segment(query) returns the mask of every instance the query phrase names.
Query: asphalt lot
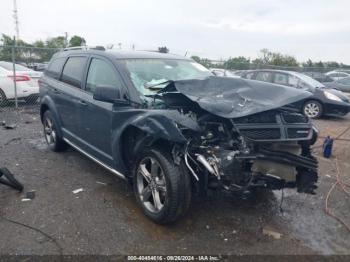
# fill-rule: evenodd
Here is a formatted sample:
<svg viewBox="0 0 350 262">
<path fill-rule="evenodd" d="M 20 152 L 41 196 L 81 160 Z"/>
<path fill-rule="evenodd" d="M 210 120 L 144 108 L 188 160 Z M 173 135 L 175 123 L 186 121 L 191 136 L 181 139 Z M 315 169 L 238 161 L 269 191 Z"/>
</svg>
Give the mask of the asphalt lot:
<svg viewBox="0 0 350 262">
<path fill-rule="evenodd" d="M 56 240 L 59 247 L 50 239 L 35 231 L 9 222 L 0 218 L 0 254 L 21 254 L 28 255 L 59 254 L 61 247 L 64 254 L 115 254 L 119 255 L 134 254 L 223 254 L 350 254 L 350 234 L 345 227 L 325 214 L 324 209 L 326 195 L 335 180 L 336 174 L 335 158 L 325 160 L 321 155 L 321 148 L 314 148 L 319 159 L 320 169 L 319 188 L 316 195 L 297 194 L 294 190 L 285 190 L 282 213 L 279 208 L 282 192 L 260 194 L 250 200 L 224 199 L 220 197 L 211 197 L 204 201 L 194 200 L 187 216 L 175 224 L 168 226 L 159 226 L 146 219 L 138 208 L 131 189 L 126 184 L 71 148 L 63 153 L 54 153 L 48 150 L 44 141 L 37 110 L 33 108 L 21 110 L 20 115 L 16 117 L 17 127 L 11 130 L 6 130 L 0 127 L 0 166 L 8 167 L 25 186 L 24 193 L 19 193 L 0 184 L 0 216 L 40 229 Z M 334 145 L 334 155 L 338 160 L 341 178 L 350 181 L 350 131 L 342 136 Z M 321 136 L 330 135 L 335 136 L 350 126 L 350 116 L 343 118 L 330 118 L 314 121 L 321 131 Z M 330 206 L 335 213 L 350 224 L 350 214 L 349 197 L 337 187 L 330 199 Z M 263 234 L 264 227 L 283 234 L 279 240 Z M 36 197 L 32 201 L 22 202 L 26 191 L 36 190 Z M 0 112 L 0 121 L 5 120 L 9 123 L 14 119 L 11 112 Z M 82 192 L 73 195 L 72 190 L 83 188 Z"/>
</svg>

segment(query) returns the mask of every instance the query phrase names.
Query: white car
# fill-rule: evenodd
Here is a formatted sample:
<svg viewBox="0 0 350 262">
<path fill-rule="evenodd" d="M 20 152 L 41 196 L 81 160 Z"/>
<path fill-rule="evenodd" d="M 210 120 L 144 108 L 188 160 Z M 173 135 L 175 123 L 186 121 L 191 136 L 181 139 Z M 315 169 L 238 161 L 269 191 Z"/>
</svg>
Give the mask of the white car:
<svg viewBox="0 0 350 262">
<path fill-rule="evenodd" d="M 349 77 L 350 75 L 350 73 L 342 71 L 338 71 L 334 70 L 336 71 L 331 71 L 326 73 L 327 76 L 331 77 L 334 81 L 345 78 L 345 77 Z"/>
<path fill-rule="evenodd" d="M 12 68 L 12 63 L 0 61 L 0 105 L 6 105 L 7 100 L 11 100 L 15 99 L 15 95 L 14 80 L 15 78 L 17 90 L 17 96 L 19 99 L 23 99 L 28 102 L 33 102 L 38 98 L 39 90 L 38 80 L 41 76 L 42 72 L 36 72 L 25 67 L 20 65 L 16 64 L 16 76 L 14 76 Z"/>
</svg>

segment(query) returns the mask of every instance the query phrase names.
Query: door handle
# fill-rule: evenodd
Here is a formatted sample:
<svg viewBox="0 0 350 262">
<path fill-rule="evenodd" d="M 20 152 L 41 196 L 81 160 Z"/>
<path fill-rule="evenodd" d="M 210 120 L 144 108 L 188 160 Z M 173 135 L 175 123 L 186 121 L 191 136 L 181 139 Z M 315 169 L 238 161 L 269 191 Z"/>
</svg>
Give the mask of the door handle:
<svg viewBox="0 0 350 262">
<path fill-rule="evenodd" d="M 80 104 L 84 106 L 87 106 L 88 105 L 86 101 L 82 100 L 80 100 L 79 103 Z"/>
</svg>

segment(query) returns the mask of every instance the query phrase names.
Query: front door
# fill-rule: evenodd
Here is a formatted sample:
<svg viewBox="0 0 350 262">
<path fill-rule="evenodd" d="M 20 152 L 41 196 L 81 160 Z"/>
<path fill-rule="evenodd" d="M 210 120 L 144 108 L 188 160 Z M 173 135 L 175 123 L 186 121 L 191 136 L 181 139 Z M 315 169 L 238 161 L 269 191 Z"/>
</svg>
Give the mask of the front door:
<svg viewBox="0 0 350 262">
<path fill-rule="evenodd" d="M 81 98 L 81 103 L 79 107 L 79 114 L 81 122 L 80 133 L 84 144 L 83 149 L 98 159 L 112 167 L 114 167 L 112 153 L 112 119 L 118 106 L 111 103 L 98 101 L 93 99 L 93 94 L 97 86 L 107 86 L 119 89 L 123 89 L 123 84 L 121 79 L 113 64 L 104 58 L 93 57 L 90 59 L 85 86 L 85 91 Z"/>
</svg>

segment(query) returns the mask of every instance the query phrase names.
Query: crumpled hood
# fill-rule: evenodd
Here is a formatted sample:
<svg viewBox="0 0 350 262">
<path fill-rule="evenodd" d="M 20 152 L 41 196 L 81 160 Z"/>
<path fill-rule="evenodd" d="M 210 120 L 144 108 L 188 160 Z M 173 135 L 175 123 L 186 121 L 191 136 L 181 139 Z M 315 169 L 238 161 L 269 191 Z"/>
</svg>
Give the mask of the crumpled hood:
<svg viewBox="0 0 350 262">
<path fill-rule="evenodd" d="M 161 93 L 165 92 L 178 91 L 194 102 L 198 103 L 201 108 L 213 114 L 226 118 L 236 118 L 274 109 L 302 100 L 313 95 L 309 92 L 300 90 L 290 87 L 278 85 L 257 81 L 238 78 L 216 77 L 212 76 L 202 80 L 195 79 L 189 80 L 183 80 L 171 82 Z"/>
</svg>

